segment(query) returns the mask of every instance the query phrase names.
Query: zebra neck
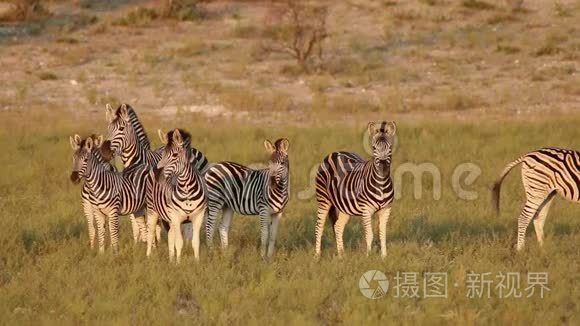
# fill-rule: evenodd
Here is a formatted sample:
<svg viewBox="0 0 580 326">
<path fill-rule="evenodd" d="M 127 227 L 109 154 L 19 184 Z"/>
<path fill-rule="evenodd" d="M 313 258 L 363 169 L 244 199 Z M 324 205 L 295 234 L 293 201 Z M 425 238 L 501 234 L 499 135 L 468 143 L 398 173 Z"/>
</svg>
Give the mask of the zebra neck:
<svg viewBox="0 0 580 326">
<path fill-rule="evenodd" d="M 192 182 L 195 178 L 195 169 L 192 165 L 188 165 L 188 168 L 176 175 L 176 184 L 175 189 L 177 193 L 182 194 L 186 194 L 191 193 L 192 189 L 191 187 L 193 183 Z"/>
<path fill-rule="evenodd" d="M 146 149 L 150 149 L 150 143 L 146 134 L 143 126 L 139 120 L 137 115 L 135 111 L 132 107 L 128 106 L 129 120 L 130 123 L 136 135 L 137 140 L 141 145 L 142 147 Z"/>
<path fill-rule="evenodd" d="M 284 180 L 286 181 L 281 184 L 274 184 L 274 185 L 270 182 L 271 178 L 270 174 L 268 172 L 267 177 L 267 191 L 270 196 L 269 197 L 275 196 L 278 197 L 286 197 L 288 194 L 288 186 L 289 180 Z"/>
<path fill-rule="evenodd" d="M 141 143 L 136 139 L 135 140 L 134 145 L 127 148 L 123 151 L 122 156 L 122 160 L 124 168 L 125 168 L 143 163 L 146 156 L 147 149 L 143 147 Z"/>
<path fill-rule="evenodd" d="M 88 158 L 86 170 L 85 172 L 87 176 L 86 179 L 86 183 L 89 189 L 94 189 L 98 182 L 100 178 L 99 176 L 106 170 L 105 168 L 93 154 Z"/>
<path fill-rule="evenodd" d="M 382 166 L 377 167 L 377 164 L 375 164 L 375 157 L 366 163 L 365 169 L 367 173 L 373 182 L 373 184 L 380 186 L 386 186 L 390 177 L 390 166 L 387 167 L 385 171 L 381 171 L 380 168 Z"/>
</svg>

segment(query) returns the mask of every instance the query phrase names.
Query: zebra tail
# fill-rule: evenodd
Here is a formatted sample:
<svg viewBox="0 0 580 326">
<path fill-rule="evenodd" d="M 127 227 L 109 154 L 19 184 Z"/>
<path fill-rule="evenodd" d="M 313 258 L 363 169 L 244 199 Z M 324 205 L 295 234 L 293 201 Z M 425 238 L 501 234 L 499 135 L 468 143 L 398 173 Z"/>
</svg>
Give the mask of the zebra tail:
<svg viewBox="0 0 580 326">
<path fill-rule="evenodd" d="M 524 160 L 525 156 L 523 156 L 508 164 L 504 169 L 501 175 L 498 180 L 494 184 L 492 190 L 492 203 L 495 210 L 496 216 L 499 215 L 500 207 L 500 193 L 502 181 L 513 168 L 518 165 Z"/>
</svg>

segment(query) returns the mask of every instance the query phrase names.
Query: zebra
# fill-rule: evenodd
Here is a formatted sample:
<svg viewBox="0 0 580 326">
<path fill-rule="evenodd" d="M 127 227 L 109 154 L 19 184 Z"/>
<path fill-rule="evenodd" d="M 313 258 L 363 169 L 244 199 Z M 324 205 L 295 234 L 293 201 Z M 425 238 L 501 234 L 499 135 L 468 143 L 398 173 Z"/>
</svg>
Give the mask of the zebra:
<svg viewBox="0 0 580 326">
<path fill-rule="evenodd" d="M 108 129 L 107 142 L 105 142 L 103 151 L 107 157 L 112 157 L 114 152 L 121 157 L 125 170 L 134 165 L 145 164 L 151 168 L 155 167 L 161 158 L 164 147 L 162 146 L 154 150 L 151 149 L 149 140 L 143 126 L 139 120 L 135 110 L 129 104 L 121 104 L 115 111 L 108 103 L 106 106 L 106 115 L 108 123 Z M 192 147 L 191 149 L 195 168 L 202 173 L 208 170 L 208 160 L 202 152 Z M 147 228 L 143 219 L 139 219 L 138 222 L 142 241 L 146 241 L 146 232 Z M 164 135 L 160 134 L 161 139 Z M 159 229 L 157 238 L 159 238 Z"/>
<path fill-rule="evenodd" d="M 89 240 L 90 248 L 94 249 L 96 238 L 95 225 L 96 219 L 96 215 L 93 211 L 93 207 L 91 203 L 92 194 L 87 183 L 84 183 L 81 192 L 81 201 L 85 217 L 87 221 Z M 70 143 L 73 150 L 75 151 L 84 146 L 85 140 L 87 139 L 83 139 L 77 134 L 70 137 Z M 101 164 L 110 171 L 117 171 L 114 165 L 111 164 L 107 161 L 103 157 L 100 151 L 94 151 L 95 156 L 99 163 Z M 75 184 L 81 183 L 81 179 L 78 173 L 73 172 L 70 177 L 71 181 Z M 94 134 L 89 136 L 98 147 L 102 143 L 102 139 L 98 138 Z M 99 239 L 99 251 L 104 253 L 104 243 L 103 239 Z"/>
<path fill-rule="evenodd" d="M 108 124 L 108 134 L 107 136 L 109 157 L 114 153 L 120 155 L 125 168 L 138 164 L 145 164 L 154 168 L 161 158 L 164 146 L 151 151 L 150 143 L 142 125 L 138 118 L 135 110 L 128 104 L 122 104 L 115 111 L 108 103 L 106 106 L 106 113 Z M 203 153 L 195 148 L 191 147 L 194 167 L 202 174 L 206 172 L 209 166 L 208 160 Z M 165 137 L 161 133 L 160 138 Z"/>
<path fill-rule="evenodd" d="M 91 194 L 85 198 L 91 206 L 90 211 L 96 219 L 100 251 L 104 251 L 104 243 L 105 231 L 104 227 L 105 217 L 108 217 L 111 246 L 115 251 L 118 247 L 118 237 L 119 215 L 135 214 L 142 217 L 145 207 L 145 198 L 144 194 L 145 184 L 143 176 L 147 173 L 147 168 L 143 165 L 133 167 L 128 173 L 123 174 L 102 163 L 103 158 L 98 153 L 103 142 L 101 136 L 94 141 L 94 137 L 89 137 L 82 141 L 76 134 L 71 140 L 71 144 L 74 150 L 73 157 L 73 171 L 70 179 L 74 181 L 81 178 L 85 180 L 84 189 Z"/>
<path fill-rule="evenodd" d="M 318 203 L 317 216 L 317 222 L 315 228 L 315 259 L 320 257 L 322 235 L 326 218 L 330 216 L 335 235 L 338 256 L 343 257 L 343 234 L 344 228 L 351 216 L 362 216 L 365 237 L 368 255 L 371 250 L 373 238 L 373 233 L 371 225 L 371 217 L 376 213 L 379 219 L 379 233 L 382 258 L 386 256 L 386 226 L 390 215 L 394 194 L 393 184 L 390 175 L 393 142 L 396 132 L 396 125 L 394 121 L 369 122 L 368 130 L 372 148 L 372 160 L 364 161 L 359 155 L 349 152 L 334 152 L 325 157 L 319 167 L 316 177 L 316 198 Z"/>
<path fill-rule="evenodd" d="M 534 227 L 538 243 L 542 247 L 544 234 L 543 229 L 550 206 L 556 193 L 568 200 L 576 203 L 580 202 L 580 152 L 568 149 L 554 148 L 543 148 L 536 151 L 530 152 L 507 165 L 493 187 L 492 198 L 496 214 L 499 214 L 499 204 L 501 185 L 504 178 L 517 165 L 522 164 L 522 181 L 526 195 L 526 201 L 518 219 L 518 225 L 516 249 L 520 251 L 524 248 L 526 230 L 530 222 L 534 220 Z"/>
<path fill-rule="evenodd" d="M 288 152 L 289 142 L 287 138 L 281 138 L 272 143 L 268 140 L 264 140 L 264 145 L 270 156 L 267 169 L 255 170 L 233 162 L 222 162 L 214 164 L 205 175 L 205 179 L 208 191 L 208 214 L 206 224 L 206 235 L 207 243 L 211 246 L 213 240 L 214 226 L 219 211 L 223 209 L 223 216 L 219 230 L 222 249 L 228 247 L 228 234 L 233 212 L 245 215 L 259 215 L 261 232 L 261 255 L 265 260 L 273 256 L 279 221 L 283 210 L 288 202 L 289 168 Z"/>
<path fill-rule="evenodd" d="M 202 176 L 192 163 L 194 156 L 190 148 L 191 136 L 183 130 L 176 129 L 167 133 L 167 143 L 162 152 L 162 156 L 155 169 L 149 171 L 150 177 L 147 184 L 147 211 L 148 221 L 147 256 L 150 256 L 154 237 L 153 232 L 159 218 L 169 225 L 168 233 L 169 253 L 170 262 L 176 259 L 179 264 L 183 245 L 182 233 L 178 231 L 184 221 L 190 221 L 193 229 L 192 244 L 195 259 L 199 260 L 200 231 L 207 206 L 205 185 Z"/>
</svg>

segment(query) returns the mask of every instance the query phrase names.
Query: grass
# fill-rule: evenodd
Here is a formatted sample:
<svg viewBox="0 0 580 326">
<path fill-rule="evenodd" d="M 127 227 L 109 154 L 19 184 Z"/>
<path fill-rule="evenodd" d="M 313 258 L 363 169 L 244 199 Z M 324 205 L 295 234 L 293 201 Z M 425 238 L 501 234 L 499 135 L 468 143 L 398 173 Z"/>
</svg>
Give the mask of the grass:
<svg viewBox="0 0 580 326">
<path fill-rule="evenodd" d="M 334 257 L 334 243 L 328 225 L 323 241 L 323 256 L 320 262 L 312 260 L 315 201 L 298 199 L 298 193 L 309 188 L 309 173 L 327 153 L 336 150 L 349 150 L 364 154 L 362 140 L 365 121 L 353 121 L 349 124 L 312 123 L 304 127 L 291 127 L 280 121 L 267 125 L 221 120 L 212 126 L 199 117 L 181 116 L 179 121 L 161 120 L 152 115 L 140 115 L 154 144 L 158 144 L 156 128 L 184 127 L 193 134 L 194 146 L 202 150 L 211 161 L 231 160 L 247 164 L 264 161 L 263 139 L 284 136 L 290 138 L 291 196 L 280 230 L 276 258 L 268 265 L 258 258 L 258 223 L 255 217 L 234 216 L 229 252 L 210 254 L 203 243 L 201 261 L 194 264 L 191 248 L 185 250 L 183 263 L 179 266 L 169 265 L 165 243 L 146 261 L 144 246 L 132 246 L 128 220 L 122 221 L 121 253 L 100 255 L 90 250 L 79 199 L 80 188 L 69 181 L 71 151 L 67 137 L 74 133 L 105 132 L 104 116 L 99 112 L 88 118 L 65 119 L 63 111 L 0 112 L 0 145 L 4 150 L 0 162 L 6 172 L 0 180 L 0 313 L 3 324 L 171 324 L 175 323 L 232 324 L 373 324 L 396 321 L 401 324 L 529 324 L 540 320 L 545 324 L 578 324 L 580 289 L 576 286 L 578 276 L 579 206 L 559 199 L 555 201 L 547 221 L 545 250 L 540 250 L 532 234 L 528 234 L 526 251 L 518 254 L 514 252 L 516 217 L 523 202 L 523 192 L 517 170 L 504 183 L 501 215 L 494 218 L 489 202 L 489 187 L 506 164 L 525 152 L 544 146 L 577 147 L 579 115 L 541 122 L 399 122 L 398 148 L 394 154 L 393 172 L 402 164 L 430 162 L 440 168 L 442 180 L 442 199 L 434 200 L 429 190 L 433 186 L 426 180 L 422 200 L 413 199 L 412 180 L 406 175 L 401 191 L 402 197 L 395 202 L 387 233 L 389 254 L 386 260 L 379 259 L 377 239 L 370 257 L 363 255 L 362 229 L 357 219 L 351 219 L 345 234 L 346 258 L 340 261 Z M 362 296 L 357 287 L 360 275 L 371 268 L 386 272 L 393 286 L 395 272 L 447 272 L 451 284 L 448 299 L 413 299 L 393 298 L 392 287 L 384 298 L 372 302 Z M 543 298 L 500 299 L 495 289 L 490 299 L 466 299 L 465 276 L 469 272 L 548 272 L 550 292 Z M 478 200 L 467 201 L 457 198 L 451 187 L 452 174 L 457 164 L 471 162 L 481 168 L 482 174 L 469 189 L 478 192 Z"/>
</svg>

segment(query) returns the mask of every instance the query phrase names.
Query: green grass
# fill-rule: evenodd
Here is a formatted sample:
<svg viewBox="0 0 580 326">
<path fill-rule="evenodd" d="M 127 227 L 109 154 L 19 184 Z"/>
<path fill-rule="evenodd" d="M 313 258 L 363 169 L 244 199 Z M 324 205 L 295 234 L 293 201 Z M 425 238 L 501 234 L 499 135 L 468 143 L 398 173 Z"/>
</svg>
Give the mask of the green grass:
<svg viewBox="0 0 580 326">
<path fill-rule="evenodd" d="M 122 223 L 121 253 L 100 255 L 88 248 L 88 239 L 79 199 L 80 187 L 70 183 L 71 155 L 68 136 L 76 132 L 103 132 L 106 128 L 103 114 L 79 122 L 56 120 L 47 113 L 39 112 L 33 116 L 26 113 L 2 113 L 0 135 L 2 176 L 0 186 L 0 310 L 3 324 L 181 324 L 193 322 L 227 324 L 374 324 L 378 323 L 423 324 L 528 324 L 541 320 L 543 324 L 578 324 L 580 293 L 578 286 L 578 244 L 580 240 L 579 206 L 559 199 L 554 202 L 547 221 L 545 250 L 540 250 L 530 228 L 526 250 L 516 255 L 514 250 L 517 215 L 523 202 L 523 192 L 517 170 L 504 182 L 501 216 L 493 217 L 488 189 L 505 165 L 525 152 L 547 145 L 576 148 L 580 138 L 579 117 L 573 117 L 564 121 L 492 123 L 423 122 L 399 123 L 399 146 L 394 155 L 394 168 L 405 162 L 431 162 L 442 170 L 442 200 L 432 199 L 428 177 L 424 181 L 426 192 L 421 200 L 413 200 L 412 180 L 406 176 L 401 198 L 395 202 L 388 228 L 388 259 L 381 260 L 378 253 L 378 235 L 375 230 L 374 253 L 369 257 L 364 256 L 362 230 L 357 218 L 352 218 L 345 233 L 346 258 L 342 260 L 335 258 L 334 241 L 327 227 L 323 242 L 323 255 L 319 263 L 313 260 L 315 200 L 299 200 L 297 193 L 307 187 L 309 171 L 328 153 L 334 150 L 351 150 L 363 154 L 362 131 L 366 123 L 359 121 L 351 126 L 318 124 L 314 127 L 289 127 L 278 121 L 274 127 L 216 121 L 210 125 L 198 118 L 180 117 L 179 123 L 160 122 L 150 115 L 143 118 L 154 143 L 158 144 L 156 128 L 184 127 L 192 133 L 195 146 L 205 152 L 211 161 L 232 160 L 247 164 L 264 161 L 263 139 L 284 136 L 290 139 L 291 199 L 282 221 L 275 260 L 269 264 L 262 262 L 257 251 L 259 232 L 256 217 L 235 216 L 230 237 L 230 250 L 224 254 L 209 254 L 203 243 L 200 263 L 194 264 L 191 247 L 186 248 L 182 265 L 175 266 L 168 263 L 166 242 L 146 261 L 144 245 L 133 246 L 127 218 Z M 392 287 L 386 297 L 373 301 L 362 296 L 357 286 L 361 274 L 370 269 L 385 271 L 392 284 L 395 272 L 447 272 L 449 276 L 449 297 L 445 299 L 413 299 L 393 298 Z M 490 299 L 468 299 L 465 278 L 469 271 L 480 272 L 536 272 L 548 272 L 550 292 L 543 298 L 500 299 L 496 290 Z M 466 201 L 456 198 L 451 188 L 451 175 L 457 164 L 471 161 L 481 168 L 482 174 L 470 188 L 480 194 L 476 201 Z"/>
</svg>

